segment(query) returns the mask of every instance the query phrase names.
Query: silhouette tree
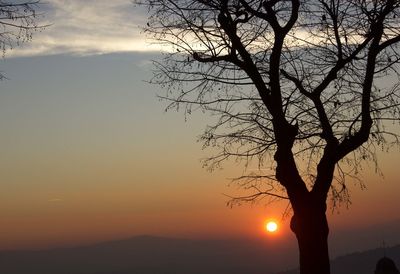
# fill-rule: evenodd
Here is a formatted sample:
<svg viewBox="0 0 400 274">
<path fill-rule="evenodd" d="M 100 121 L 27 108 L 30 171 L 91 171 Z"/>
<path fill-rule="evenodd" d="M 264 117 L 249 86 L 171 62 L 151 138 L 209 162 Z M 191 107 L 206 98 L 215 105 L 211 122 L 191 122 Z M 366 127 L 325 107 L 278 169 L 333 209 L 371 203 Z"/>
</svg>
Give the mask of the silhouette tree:
<svg viewBox="0 0 400 274">
<path fill-rule="evenodd" d="M 217 153 L 206 160 L 205 164 L 212 169 L 229 159 L 244 160 L 245 165 L 256 162 L 260 168 L 256 173 L 245 173 L 237 182 L 251 193 L 235 198 L 231 202 L 254 201 L 264 197 L 289 200 L 293 213 L 290 226 L 297 238 L 300 254 L 300 273 L 305 274 L 330 274 L 328 247 L 327 199 L 331 198 L 332 204 L 350 201 L 345 178 L 357 178 L 358 166 L 364 161 L 376 161 L 376 152 L 398 142 L 398 137 L 393 124 L 400 120 L 399 78 L 400 1 L 390 0 L 265 0 L 149 0 L 138 3 L 148 7 L 150 15 L 145 31 L 166 48 L 163 58 L 156 65 L 153 82 L 161 85 L 166 91 L 165 99 L 170 101 L 169 107 L 184 107 L 186 114 L 196 110 L 208 111 L 217 118 L 215 124 L 209 125 L 201 137 L 204 145 L 213 147 Z"/>
<path fill-rule="evenodd" d="M 37 15 L 36 11 L 41 0 L 34 0 L 26 1 L 19 0 L 15 1 L 11 0 L 0 0 L 0 47 L 3 52 L 3 58 L 5 55 L 6 51 L 20 45 L 20 44 L 31 40 L 33 32 L 34 32 L 45 27 L 43 26 L 39 26 L 37 22 Z M 0 78 L 4 78 L 3 77 L 0 73 Z"/>
</svg>

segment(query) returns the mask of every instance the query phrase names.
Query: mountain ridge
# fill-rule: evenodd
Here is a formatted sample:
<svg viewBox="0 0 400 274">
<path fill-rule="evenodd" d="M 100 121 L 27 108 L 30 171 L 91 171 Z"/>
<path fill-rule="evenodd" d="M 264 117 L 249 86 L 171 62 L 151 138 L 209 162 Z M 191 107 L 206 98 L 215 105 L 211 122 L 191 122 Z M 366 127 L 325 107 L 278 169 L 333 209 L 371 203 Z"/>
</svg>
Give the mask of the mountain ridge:
<svg viewBox="0 0 400 274">
<path fill-rule="evenodd" d="M 0 251 L 0 265 L 3 273 L 12 274 L 147 274 L 188 274 L 271 274 L 275 273 L 286 274 L 299 273 L 295 270 L 278 272 L 283 269 L 293 269 L 294 265 L 286 262 L 296 262 L 298 258 L 291 258 L 284 250 L 269 246 L 259 241 L 244 239 L 199 240 L 174 238 L 146 235 L 142 235 L 124 239 L 90 244 L 83 246 L 32 251 Z M 383 257 L 384 252 L 383 248 L 370 249 L 372 250 L 354 252 L 346 255 L 339 256 L 331 261 L 332 274 L 372 274 L 377 260 Z M 400 251 L 400 245 L 386 248 L 386 254 L 394 260 L 399 267 Z"/>
</svg>

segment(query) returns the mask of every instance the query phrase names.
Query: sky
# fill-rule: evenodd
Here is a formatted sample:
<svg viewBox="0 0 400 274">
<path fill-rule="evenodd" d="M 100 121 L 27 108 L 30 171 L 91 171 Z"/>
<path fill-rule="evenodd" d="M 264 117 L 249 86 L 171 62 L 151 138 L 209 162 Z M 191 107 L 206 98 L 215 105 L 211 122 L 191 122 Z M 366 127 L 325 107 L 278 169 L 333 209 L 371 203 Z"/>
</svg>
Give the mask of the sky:
<svg viewBox="0 0 400 274">
<path fill-rule="evenodd" d="M 0 249 L 33 249 L 76 245 L 113 239 L 121 239 L 143 234 L 183 238 L 276 237 L 276 244 L 295 246 L 295 240 L 288 228 L 289 219 L 283 219 L 279 231 L 273 235 L 266 234 L 262 227 L 267 219 L 281 220 L 285 202 L 266 206 L 261 203 L 253 206 L 227 207 L 225 194 L 239 193 L 235 187 L 229 186 L 230 178 L 241 175 L 243 167 L 234 163 L 227 163 L 223 169 L 211 173 L 203 169 L 199 159 L 211 154 L 195 141 L 210 119 L 207 114 L 195 113 L 185 120 L 183 113 L 172 111 L 165 112 L 166 103 L 156 97 L 163 92 L 160 88 L 145 82 L 151 78 L 152 60 L 159 58 L 160 49 L 153 45 L 141 32 L 139 26 L 146 23 L 146 13 L 128 0 L 88 0 L 47 0 L 40 8 L 45 16 L 40 21 L 51 26 L 35 34 L 32 41 L 7 52 L 5 58 L 0 61 L 0 71 L 8 78 L 0 82 L 0 190 Z M 365 166 L 361 175 L 368 189 L 362 191 L 357 185 L 351 185 L 352 205 L 329 213 L 332 253 L 379 247 L 384 239 L 389 245 L 400 244 L 400 235 L 393 231 L 399 227 L 398 198 L 400 191 L 398 176 L 399 148 L 394 148 L 389 153 L 380 155 L 380 165 L 385 177 L 376 175 L 372 166 Z"/>
</svg>

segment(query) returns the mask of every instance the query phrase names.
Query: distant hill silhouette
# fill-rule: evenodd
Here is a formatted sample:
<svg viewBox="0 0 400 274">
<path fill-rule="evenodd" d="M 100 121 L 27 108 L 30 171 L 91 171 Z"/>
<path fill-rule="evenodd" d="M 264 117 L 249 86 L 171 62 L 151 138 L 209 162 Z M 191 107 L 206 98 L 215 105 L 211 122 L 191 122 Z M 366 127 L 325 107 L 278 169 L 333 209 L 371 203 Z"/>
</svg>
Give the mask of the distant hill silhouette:
<svg viewBox="0 0 400 274">
<path fill-rule="evenodd" d="M 281 254 L 267 255 L 272 253 L 265 244 L 260 244 L 260 241 L 238 240 L 210 240 L 204 241 L 166 238 L 146 236 L 141 236 L 125 240 L 115 241 L 82 247 L 57 249 L 40 251 L 8 251 L 0 252 L 0 273 L 11 274 L 170 274 L 244 274 L 263 274 L 276 272 L 278 265 L 284 263 L 285 257 Z"/>
<path fill-rule="evenodd" d="M 400 244 L 400 219 L 399 219 L 388 222 L 375 224 L 361 228 L 351 229 L 345 228 L 341 230 L 337 230 L 331 227 L 332 232 L 329 237 L 329 244 L 332 251 L 332 258 L 345 254 L 352 253 L 355 249 L 353 248 L 357 246 L 357 250 L 369 250 L 374 248 L 381 247 L 383 240 L 391 246 Z"/>
<path fill-rule="evenodd" d="M 262 274 L 277 273 L 287 261 L 296 261 L 298 258 L 290 258 L 284 250 L 270 247 L 261 241 L 237 240 L 209 240 L 205 241 L 167 238 L 147 236 L 142 236 L 124 240 L 107 242 L 83 247 L 66 248 L 38 251 L 0 251 L 0 273 L 11 274 L 190 274 Z M 377 260 L 383 256 L 383 249 L 375 249 L 368 251 L 355 253 L 339 257 L 332 261 L 332 274 L 372 274 Z M 400 245 L 386 249 L 386 253 L 400 267 Z M 281 274 L 293 274 L 297 271 L 288 271 Z M 294 268 L 292 263 L 287 269 Z"/>
<path fill-rule="evenodd" d="M 396 245 L 385 250 L 383 248 L 379 248 L 362 252 L 358 252 L 338 257 L 331 262 L 331 274 L 373 274 L 377 263 L 379 259 L 383 257 L 386 252 L 387 257 L 392 259 L 399 268 L 400 264 L 400 245 Z M 297 274 L 300 272 L 297 270 L 293 270 L 289 271 L 281 272 L 278 274 Z"/>
</svg>

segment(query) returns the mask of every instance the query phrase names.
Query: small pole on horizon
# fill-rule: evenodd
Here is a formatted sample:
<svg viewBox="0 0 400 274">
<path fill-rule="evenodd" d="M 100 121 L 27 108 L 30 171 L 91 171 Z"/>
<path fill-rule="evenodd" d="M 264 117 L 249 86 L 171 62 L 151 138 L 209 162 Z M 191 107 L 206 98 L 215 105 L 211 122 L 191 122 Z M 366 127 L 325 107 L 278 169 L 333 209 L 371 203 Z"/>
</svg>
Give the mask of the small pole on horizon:
<svg viewBox="0 0 400 274">
<path fill-rule="evenodd" d="M 386 257 L 386 244 L 384 239 L 382 243 L 383 243 L 383 249 L 384 257 Z"/>
</svg>

